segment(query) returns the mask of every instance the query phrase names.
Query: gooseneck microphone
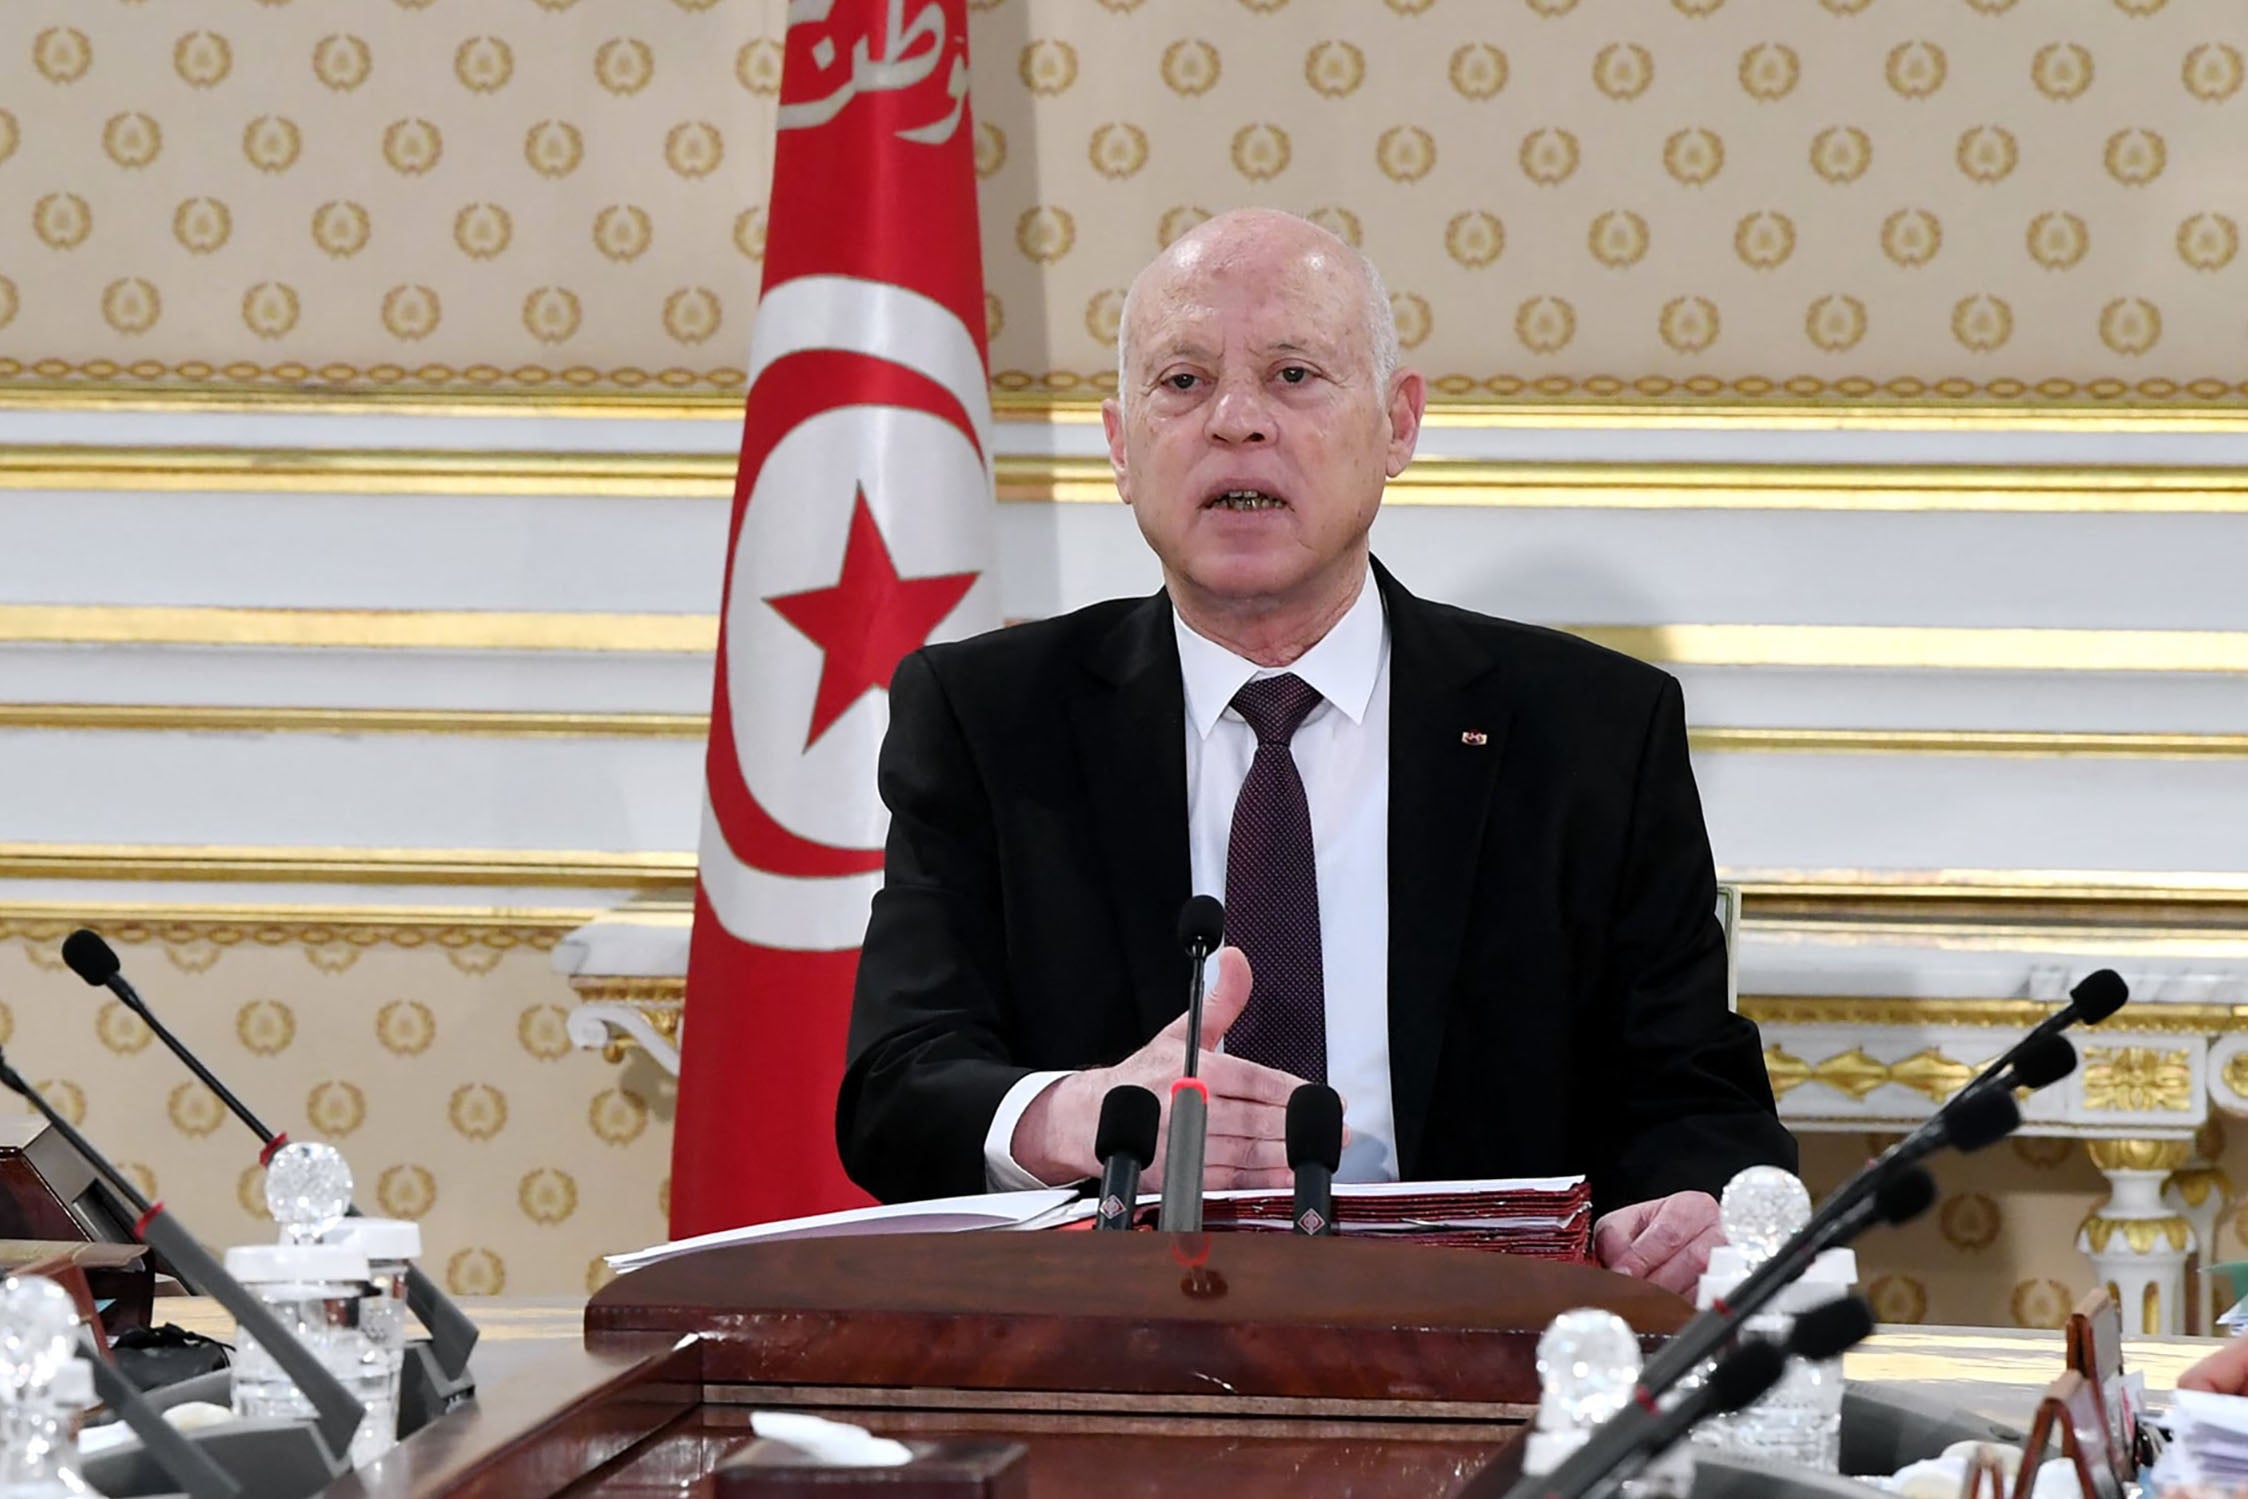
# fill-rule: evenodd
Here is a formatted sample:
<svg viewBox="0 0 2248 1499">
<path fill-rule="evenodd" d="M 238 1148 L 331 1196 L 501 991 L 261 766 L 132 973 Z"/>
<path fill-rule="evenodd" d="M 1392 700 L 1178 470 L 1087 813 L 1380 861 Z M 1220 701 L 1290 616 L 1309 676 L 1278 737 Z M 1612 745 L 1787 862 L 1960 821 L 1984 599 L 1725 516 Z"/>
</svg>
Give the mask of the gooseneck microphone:
<svg viewBox="0 0 2248 1499">
<path fill-rule="evenodd" d="M 1740 1324 L 1802 1274 L 1824 1249 L 1845 1245 L 1876 1222 L 1899 1223 L 1925 1210 L 1934 1197 L 1933 1183 L 1915 1163 L 1947 1144 L 1967 1153 L 1984 1148 L 2011 1133 L 2020 1123 L 2019 1109 L 2010 1091 L 1966 1091 L 1836 1191 L 1792 1237 L 1711 1308 L 1700 1312 L 1642 1368 L 1641 1387 L 1659 1396 L 1729 1339 Z"/>
<path fill-rule="evenodd" d="M 1095 1222 L 1096 1230 L 1123 1230 L 1131 1228 L 1141 1173 L 1153 1161 L 1161 1119 L 1161 1104 L 1152 1091 L 1126 1083 L 1111 1089 L 1103 1100 L 1096 1133 L 1095 1154 L 1104 1166 Z"/>
<path fill-rule="evenodd" d="M 152 1032 L 261 1142 L 260 1164 L 269 1163 L 274 1152 L 288 1143 L 287 1134 L 270 1131 L 154 1013 L 122 973 L 120 960 L 107 942 L 93 930 L 81 928 L 68 935 L 61 950 L 65 963 L 89 986 L 108 989 L 150 1028 Z M 480 1333 L 474 1323 L 418 1266 L 408 1265 L 406 1281 L 408 1306 L 431 1335 L 428 1351 L 445 1377 L 435 1383 L 436 1397 L 447 1402 L 472 1392 L 466 1377 L 468 1359 Z M 355 1205 L 346 1210 L 353 1216 L 362 1216 Z"/>
<path fill-rule="evenodd" d="M 1339 1165 L 1343 1128 L 1343 1106 L 1339 1094 L 1326 1084 L 1306 1083 L 1293 1090 L 1285 1110 L 1285 1142 L 1288 1162 L 1294 1173 L 1293 1233 L 1306 1236 L 1323 1236 L 1335 1233 L 1332 1179 Z"/>
<path fill-rule="evenodd" d="M 1224 910 L 1217 898 L 1197 894 L 1184 903 L 1178 921 L 1179 941 L 1189 959 L 1188 1021 L 1183 1076 L 1172 1085 L 1170 1122 L 1158 1227 L 1167 1232 L 1199 1232 L 1202 1226 L 1202 1182 L 1205 1158 L 1208 1105 L 1207 1087 L 1198 1076 L 1205 961 L 1223 940 Z"/>
<path fill-rule="evenodd" d="M 2001 1086 L 2039 1087 L 2045 1084 L 2029 1081 L 2023 1064 L 2040 1049 L 2051 1056 L 2054 1041 L 2066 1045 L 2059 1033 L 2076 1023 L 2098 1025 L 2118 1011 L 2129 999 L 2128 986 L 2113 969 L 2100 969 L 2087 976 L 2070 990 L 2070 1002 L 2051 1016 L 2046 1017 L 1967 1085 L 1968 1091 Z M 2069 1063 L 2051 1081 L 2073 1070 L 2074 1055 L 2071 1047 Z"/>
<path fill-rule="evenodd" d="M 1706 1381 L 1666 1407 L 1656 1404 L 1643 1381 L 1633 1400 L 1547 1476 L 1523 1478 L 1508 1499 L 1585 1499 L 1627 1482 L 1709 1416 L 1740 1410 L 1766 1393 L 1781 1378 L 1790 1357 L 1812 1362 L 1832 1360 L 1865 1338 L 1875 1325 L 1869 1307 L 1856 1295 L 1846 1295 L 1798 1314 L 1784 1343 L 1750 1339 L 1713 1366 Z"/>
<path fill-rule="evenodd" d="M 239 1326 L 273 1357 L 317 1411 L 316 1428 L 331 1457 L 342 1459 L 366 1411 L 321 1360 L 288 1330 L 265 1303 L 248 1292 L 160 1202 L 153 1203 L 0 1055 L 0 1084 L 29 1102 L 56 1132 L 138 1212 L 134 1236 L 185 1270 L 236 1319 Z"/>
</svg>

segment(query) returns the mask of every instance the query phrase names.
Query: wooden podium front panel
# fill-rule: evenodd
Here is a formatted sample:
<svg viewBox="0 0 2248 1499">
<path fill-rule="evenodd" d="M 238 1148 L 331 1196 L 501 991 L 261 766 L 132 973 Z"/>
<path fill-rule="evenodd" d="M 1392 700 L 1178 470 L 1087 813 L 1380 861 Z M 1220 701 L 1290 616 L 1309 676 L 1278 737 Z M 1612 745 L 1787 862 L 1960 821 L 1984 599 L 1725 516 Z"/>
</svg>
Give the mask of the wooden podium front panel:
<svg viewBox="0 0 2248 1499">
<path fill-rule="evenodd" d="M 1535 1342 L 1555 1314 L 1576 1306 L 1607 1306 L 1647 1337 L 1675 1332 L 1691 1310 L 1664 1290 L 1595 1269 L 1465 1250 L 1259 1233 L 1209 1234 L 1002 1233 L 875 1236 L 732 1246 L 664 1262 L 616 1279 L 587 1308 L 589 1346 L 614 1333 L 702 1332 L 706 1383 L 770 1385 L 1386 1402 L 1444 1402 L 1523 1407 L 1536 1402 Z"/>
</svg>

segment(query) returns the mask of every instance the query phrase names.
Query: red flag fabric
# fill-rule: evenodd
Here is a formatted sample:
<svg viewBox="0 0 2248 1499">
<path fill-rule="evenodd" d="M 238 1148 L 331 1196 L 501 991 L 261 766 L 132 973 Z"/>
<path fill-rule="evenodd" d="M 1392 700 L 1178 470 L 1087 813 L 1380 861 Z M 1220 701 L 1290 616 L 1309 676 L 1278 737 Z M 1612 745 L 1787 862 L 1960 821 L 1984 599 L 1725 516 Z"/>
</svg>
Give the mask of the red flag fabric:
<svg viewBox="0 0 2248 1499">
<path fill-rule="evenodd" d="M 707 793 L 687 987 L 669 1214 L 673 1237 L 864 1203 L 836 1160 L 834 1117 L 853 978 L 871 899 L 880 884 L 886 815 L 875 793 L 875 758 L 888 721 L 887 684 L 900 657 L 927 641 L 962 637 L 998 624 L 984 303 L 969 111 L 965 0 L 791 0 L 761 297 L 753 328 L 706 769 Z"/>
</svg>

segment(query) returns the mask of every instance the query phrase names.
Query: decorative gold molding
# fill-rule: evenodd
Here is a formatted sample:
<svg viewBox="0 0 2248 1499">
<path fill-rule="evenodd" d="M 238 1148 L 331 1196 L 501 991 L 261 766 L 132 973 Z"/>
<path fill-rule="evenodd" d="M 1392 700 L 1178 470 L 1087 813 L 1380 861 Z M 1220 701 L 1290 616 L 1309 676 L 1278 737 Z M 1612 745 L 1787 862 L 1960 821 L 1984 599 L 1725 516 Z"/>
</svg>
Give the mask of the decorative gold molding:
<svg viewBox="0 0 2248 1499">
<path fill-rule="evenodd" d="M 1742 995 L 1739 1012 L 1761 1026 L 1798 1026 L 1925 1029 L 1967 1027 L 2023 1031 L 2058 1012 L 2061 1004 L 2015 999 L 1934 999 L 1869 997 Z M 2205 1035 L 2248 1032 L 2248 1006 L 2146 1002 L 2129 1009 L 2115 1027 L 2133 1034 L 2182 1034 Z"/>
<path fill-rule="evenodd" d="M 0 703 L 0 728 L 81 731 L 360 734 L 419 734 L 457 736 L 704 739 L 708 730 L 708 714 L 690 713 L 253 706 L 197 704 Z M 1710 753 L 1990 756 L 2032 758 L 2104 757 L 2170 759 L 2248 757 L 2248 734 L 2157 734 L 2024 731 L 1702 727 L 1688 730 L 1693 749 Z"/>
<path fill-rule="evenodd" d="M 2082 1049 L 2083 1067 L 2080 1088 L 2084 1108 L 2091 1112 L 2191 1112 L 2193 1105 L 2191 1055 L 2190 1051 L 2139 1047 L 2086 1046 Z"/>
<path fill-rule="evenodd" d="M 298 609 L 154 606 L 0 605 L 0 643 L 88 643 L 396 649 L 589 651 L 706 654 L 716 650 L 717 616 L 697 614 Z"/>
<path fill-rule="evenodd" d="M 2143 1255 L 2155 1252 L 2158 1243 L 2165 1244 L 2172 1253 L 2185 1253 L 2191 1239 L 2191 1225 L 2184 1217 L 2174 1215 L 2141 1219 L 2116 1219 L 2095 1213 L 2084 1219 L 2079 1228 L 2092 1253 L 2105 1254 L 2114 1236 L 2120 1234 L 2133 1253 Z"/>
<path fill-rule="evenodd" d="M 480 495 L 571 495 L 724 499 L 733 494 L 736 454 L 304 448 L 17 445 L 0 450 L 0 489 L 81 490 L 178 493 L 243 492 Z"/>
<path fill-rule="evenodd" d="M 553 850 L 399 849 L 275 846 L 215 846 L 0 843 L 0 879 L 70 879 L 100 881 L 142 881 L 634 889 L 678 887 L 693 881 L 696 859 L 692 852 L 613 852 Z"/>
<path fill-rule="evenodd" d="M 78 927 L 91 927 L 116 944 L 208 942 L 218 946 L 327 946 L 337 942 L 363 947 L 522 947 L 550 951 L 563 935 L 602 914 L 597 908 L 545 908 L 275 905 L 271 906 L 96 902 L 69 904 L 0 901 L 0 941 L 56 942 Z"/>
<path fill-rule="evenodd" d="M 2191 1139 L 2100 1138 L 2086 1141 L 2086 1150 L 2095 1167 L 2103 1172 L 2120 1170 L 2173 1172 L 2182 1167 L 2191 1156 L 2193 1147 Z"/>
<path fill-rule="evenodd" d="M 1856 1046 L 1812 1064 L 1772 1042 L 1763 1052 L 1774 1095 L 1779 1098 L 1805 1083 L 1820 1083 L 1861 1101 L 1880 1086 L 1894 1083 L 1920 1093 L 1939 1104 L 1949 1099 L 1975 1075 L 1975 1067 L 1945 1056 L 1938 1048 L 1925 1048 L 1893 1063 L 1883 1063 Z"/>
<path fill-rule="evenodd" d="M 38 703 L 0 705 L 0 728 L 87 731 L 445 735 L 552 738 L 646 738 L 703 740 L 708 732 L 708 714 L 636 712 L 565 712 L 521 710 L 265 707 L 196 705 Z"/>
<path fill-rule="evenodd" d="M 2014 870 L 1842 871 L 1720 870 L 1720 878 L 1742 886 L 1744 922 L 1759 932 L 1785 930 L 1802 935 L 1822 934 L 1828 923 L 1844 925 L 1836 934 L 1940 945 L 1963 936 L 1962 946 L 1983 946 L 1972 935 L 2001 928 L 2020 932 L 2025 940 L 2050 946 L 2060 930 L 2104 943 L 2119 933 L 2137 943 L 2185 943 L 2192 952 L 2222 949 L 2248 925 L 2248 874 Z"/>
<path fill-rule="evenodd" d="M 683 976 L 635 976 L 596 975 L 570 977 L 570 986 L 583 1002 L 621 1003 L 647 1009 L 681 1005 L 684 999 L 685 981 Z M 668 1036 L 673 1033 L 660 1024 L 657 1029 Z"/>
<path fill-rule="evenodd" d="M 718 617 L 704 614 L 377 610 L 0 604 L 0 642 L 264 646 L 384 649 L 553 650 L 700 654 L 715 649 Z M 1569 632 L 1652 663 L 1671 665 L 2068 671 L 2115 671 L 2248 673 L 2248 632 L 1878 626 L 1669 624 L 1648 626 L 1564 625 Z"/>
</svg>

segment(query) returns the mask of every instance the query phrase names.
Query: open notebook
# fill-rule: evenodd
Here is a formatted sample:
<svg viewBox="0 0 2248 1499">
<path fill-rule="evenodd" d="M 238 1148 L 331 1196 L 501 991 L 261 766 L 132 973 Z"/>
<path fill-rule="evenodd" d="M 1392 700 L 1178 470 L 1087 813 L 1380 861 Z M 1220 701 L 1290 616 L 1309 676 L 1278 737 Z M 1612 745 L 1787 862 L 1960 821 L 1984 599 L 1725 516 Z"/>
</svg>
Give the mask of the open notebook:
<svg viewBox="0 0 2248 1499">
<path fill-rule="evenodd" d="M 1335 1188 L 1336 1222 L 1339 1233 L 1515 1253 L 1550 1259 L 1585 1260 L 1589 1250 L 1589 1189 L 1582 1177 L 1411 1183 L 1340 1184 Z M 707 1247 L 778 1240 L 868 1234 L 1050 1229 L 1090 1223 L 1097 1205 L 1071 1187 L 974 1195 L 894 1204 L 742 1227 L 606 1257 L 618 1274 Z M 1220 1191 L 1205 1199 L 1204 1222 L 1209 1231 L 1287 1231 L 1292 1221 L 1292 1197 L 1288 1192 Z M 1139 1200 L 1140 1215 L 1152 1226 L 1160 1199 L 1148 1193 Z"/>
</svg>

